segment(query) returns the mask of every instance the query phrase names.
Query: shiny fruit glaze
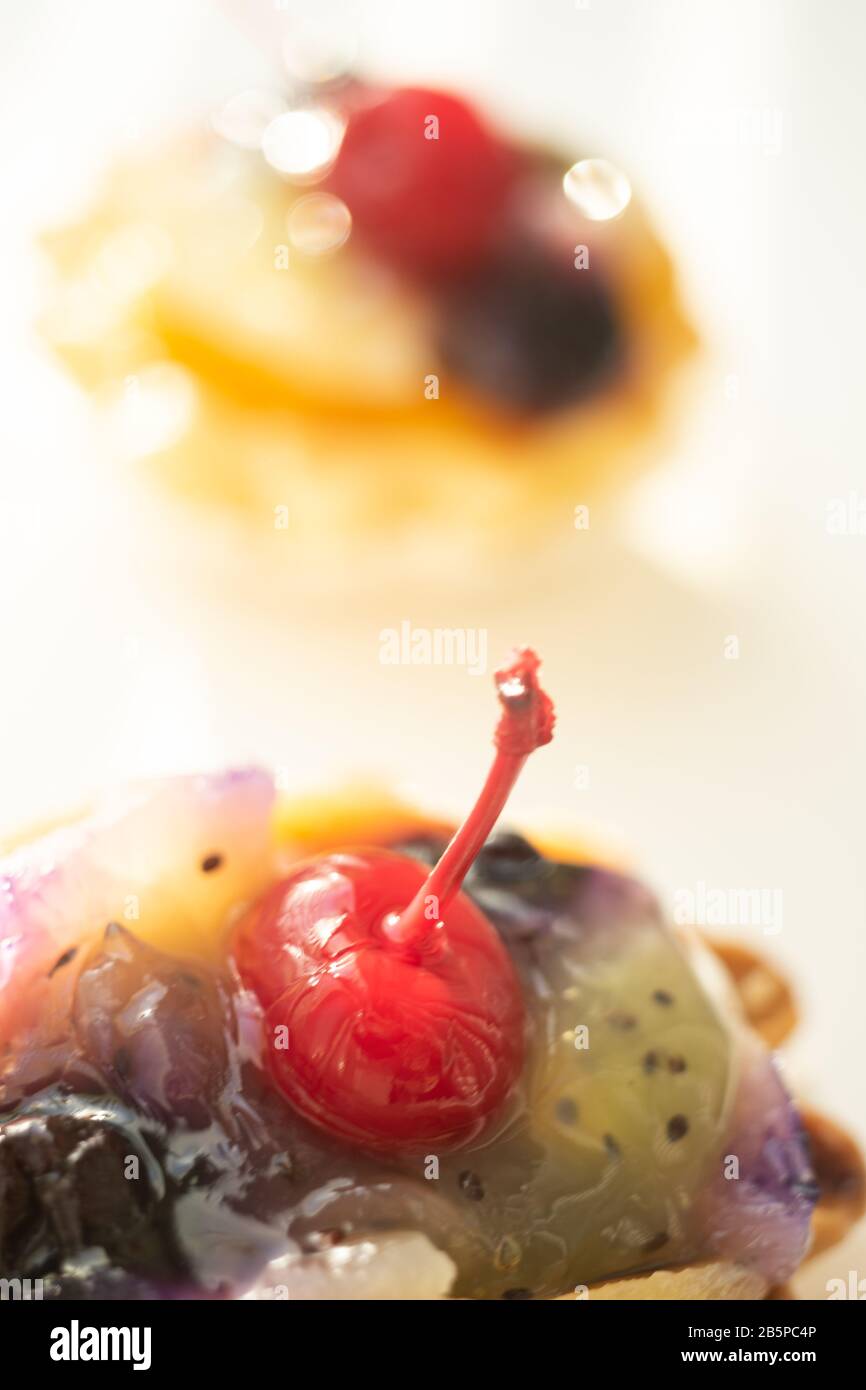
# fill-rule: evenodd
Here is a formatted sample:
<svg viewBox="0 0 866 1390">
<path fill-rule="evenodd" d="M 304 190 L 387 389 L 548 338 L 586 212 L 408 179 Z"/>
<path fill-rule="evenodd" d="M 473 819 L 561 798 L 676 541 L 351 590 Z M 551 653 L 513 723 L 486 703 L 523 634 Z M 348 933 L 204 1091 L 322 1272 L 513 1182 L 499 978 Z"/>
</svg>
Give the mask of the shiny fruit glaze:
<svg viewBox="0 0 866 1390">
<path fill-rule="evenodd" d="M 502 712 L 495 736 L 496 756 L 477 803 L 429 876 L 411 859 L 381 852 L 340 853 L 300 865 L 248 913 L 237 930 L 233 953 L 240 976 L 266 1010 L 266 1033 L 273 1076 L 284 1095 L 305 1118 L 332 1134 L 369 1148 L 407 1151 L 435 1143 L 447 1148 L 473 1139 L 514 1090 L 523 1066 L 525 1013 L 521 989 L 510 958 L 489 921 L 458 889 L 488 836 L 528 755 L 552 738 L 553 708 L 537 681 L 538 658 L 525 649 L 495 676 Z"/>
</svg>

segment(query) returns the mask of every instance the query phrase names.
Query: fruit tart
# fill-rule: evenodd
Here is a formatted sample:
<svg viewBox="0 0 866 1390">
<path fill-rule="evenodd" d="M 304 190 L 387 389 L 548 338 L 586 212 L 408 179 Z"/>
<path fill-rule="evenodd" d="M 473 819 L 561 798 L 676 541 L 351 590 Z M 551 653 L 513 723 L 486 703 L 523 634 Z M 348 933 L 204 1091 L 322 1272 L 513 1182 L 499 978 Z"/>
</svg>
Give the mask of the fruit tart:
<svg viewBox="0 0 866 1390">
<path fill-rule="evenodd" d="M 323 533 L 332 538 L 328 564 L 351 538 L 410 533 L 412 554 L 442 531 L 480 548 L 506 542 L 509 520 L 549 522 L 552 507 L 568 528 L 574 507 L 617 476 L 652 430 L 671 368 L 689 351 L 693 337 L 679 306 L 671 264 L 623 175 L 604 160 L 566 158 L 517 140 L 453 94 L 427 89 L 385 89 L 354 81 L 322 92 L 299 90 L 290 99 L 247 92 L 228 104 L 215 127 L 116 167 L 86 218 L 44 239 L 55 273 L 43 330 L 82 382 L 98 394 L 120 448 L 153 456 L 174 488 L 292 528 L 292 543 L 315 564 Z"/>
<path fill-rule="evenodd" d="M 863 1167 L 843 1132 L 797 1110 L 761 1035 L 777 1041 L 790 1016 L 786 988 L 748 951 L 718 953 L 672 930 L 640 882 L 577 853 L 566 859 L 495 825 L 526 757 L 551 739 L 554 718 L 531 651 L 521 650 L 496 677 L 501 707 L 493 762 L 477 804 L 457 832 L 389 802 L 276 803 L 271 777 L 255 769 L 173 779 L 130 790 L 116 803 L 12 851 L 1 867 L 0 927 L 0 1274 L 43 1279 L 46 1298 L 268 1299 L 763 1298 L 785 1283 L 812 1247 L 836 1240 L 863 1208 Z"/>
</svg>

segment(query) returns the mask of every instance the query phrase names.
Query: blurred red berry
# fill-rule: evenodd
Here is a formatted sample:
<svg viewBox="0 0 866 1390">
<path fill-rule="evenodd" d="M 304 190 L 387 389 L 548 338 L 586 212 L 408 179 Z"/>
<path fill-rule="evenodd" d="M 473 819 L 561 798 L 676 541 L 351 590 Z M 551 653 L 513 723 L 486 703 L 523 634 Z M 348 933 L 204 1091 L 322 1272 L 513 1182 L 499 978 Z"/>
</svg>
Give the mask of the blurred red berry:
<svg viewBox="0 0 866 1390">
<path fill-rule="evenodd" d="M 356 111 L 351 117 L 329 184 L 350 209 L 356 232 L 379 254 L 411 271 L 436 275 L 462 271 L 482 259 L 496 238 L 519 167 L 518 157 L 464 102 L 449 94 L 421 89 L 402 89 Z"/>
</svg>

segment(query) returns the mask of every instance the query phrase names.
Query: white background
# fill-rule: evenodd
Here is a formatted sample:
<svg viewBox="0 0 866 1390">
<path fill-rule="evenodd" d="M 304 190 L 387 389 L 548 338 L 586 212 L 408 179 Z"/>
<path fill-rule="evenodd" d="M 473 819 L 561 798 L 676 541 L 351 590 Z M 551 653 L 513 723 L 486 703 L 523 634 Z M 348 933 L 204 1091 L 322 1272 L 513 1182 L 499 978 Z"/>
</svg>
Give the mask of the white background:
<svg viewBox="0 0 866 1390">
<path fill-rule="evenodd" d="M 4 628 L 0 677 L 0 824 L 7 828 L 70 804 L 120 776 L 256 758 L 290 767 L 304 785 L 356 770 L 381 772 L 439 808 L 458 810 L 472 798 L 486 761 L 493 702 L 489 683 L 458 670 L 381 667 L 378 629 L 400 623 L 489 628 L 492 660 L 517 639 L 538 645 L 560 710 L 559 741 L 532 765 L 514 802 L 516 822 L 552 813 L 628 850 L 666 897 L 697 884 L 783 890 L 784 927 L 776 937 L 751 936 L 780 959 L 798 984 L 806 1022 L 789 1058 L 792 1075 L 812 1098 L 866 1133 L 866 865 L 863 852 L 866 536 L 827 534 L 827 504 L 866 488 L 863 388 L 866 218 L 862 172 L 866 9 L 854 0 L 655 0 L 488 0 L 361 4 L 362 64 L 395 77 L 452 81 L 487 99 L 506 122 L 553 136 L 565 147 L 610 158 L 626 169 L 678 260 L 687 301 L 704 343 L 700 367 L 685 380 L 665 465 L 593 517 L 589 533 L 575 534 L 567 508 L 551 573 L 516 574 L 496 592 L 450 593 L 434 576 L 354 600 L 292 601 L 291 573 L 274 594 L 265 575 L 222 563 L 231 534 L 206 525 L 107 461 L 94 438 L 86 403 L 42 351 L 30 326 L 40 284 L 32 233 L 80 205 L 113 150 L 181 123 L 273 72 L 274 7 L 264 4 L 36 0 L 2 7 L 0 109 L 5 213 L 0 228 L 0 374 L 0 579 Z M 804 1286 L 822 1295 L 825 1277 L 866 1270 L 866 1241 L 857 1239 L 817 1263 Z M 590 788 L 574 789 L 575 764 L 589 766 Z M 724 660 L 724 638 L 739 637 L 740 660 Z M 764 122 L 770 138 L 753 137 L 748 121 Z"/>
</svg>

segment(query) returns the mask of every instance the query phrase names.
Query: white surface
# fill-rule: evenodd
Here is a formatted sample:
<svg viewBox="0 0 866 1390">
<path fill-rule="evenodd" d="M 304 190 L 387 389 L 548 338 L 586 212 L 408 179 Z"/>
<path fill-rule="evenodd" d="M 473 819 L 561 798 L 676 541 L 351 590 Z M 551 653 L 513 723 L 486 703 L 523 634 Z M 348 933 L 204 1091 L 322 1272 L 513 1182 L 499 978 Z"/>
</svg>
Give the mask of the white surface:
<svg viewBox="0 0 866 1390">
<path fill-rule="evenodd" d="M 798 981 L 806 1022 L 792 1055 L 792 1071 L 810 1095 L 866 1134 L 866 939 L 863 837 L 866 536 L 827 534 L 827 503 L 866 486 L 862 384 L 866 222 L 861 166 L 865 9 L 855 0 L 729 0 L 594 0 L 589 9 L 575 3 L 364 3 L 361 37 L 366 64 L 397 75 L 452 80 L 487 96 L 508 121 L 556 134 L 568 149 L 621 163 L 674 248 L 708 351 L 667 466 L 577 534 L 564 514 L 555 590 L 543 574 L 515 572 L 512 592 L 453 595 L 435 582 L 347 603 L 269 605 L 257 575 L 220 587 L 219 537 L 190 539 L 175 508 L 96 462 L 85 403 L 42 353 L 28 328 L 37 281 L 28 247 L 32 231 L 86 196 L 89 179 L 118 144 L 171 126 L 271 72 L 261 40 L 275 21 L 272 4 L 35 2 L 3 9 L 0 101 L 6 213 L 0 231 L 2 416 L 0 424 L 0 579 L 4 601 L 0 823 L 21 823 L 126 773 L 257 758 L 290 767 L 307 783 L 362 767 L 385 772 L 437 806 L 465 806 L 484 766 L 493 704 L 489 683 L 452 668 L 381 667 L 378 630 L 400 623 L 488 628 L 491 660 L 517 639 L 538 645 L 560 710 L 559 741 L 530 768 L 513 807 L 516 822 L 548 809 L 625 844 L 668 898 L 694 884 L 783 890 L 784 927 L 766 943 Z M 866 1267 L 866 1243 L 857 1240 L 818 1265 L 809 1285 L 820 1296 L 824 1279 Z M 589 766 L 590 788 L 575 790 L 575 765 Z M 724 639 L 739 637 L 740 659 L 724 660 Z M 251 21 L 243 38 L 231 15 Z"/>
</svg>

